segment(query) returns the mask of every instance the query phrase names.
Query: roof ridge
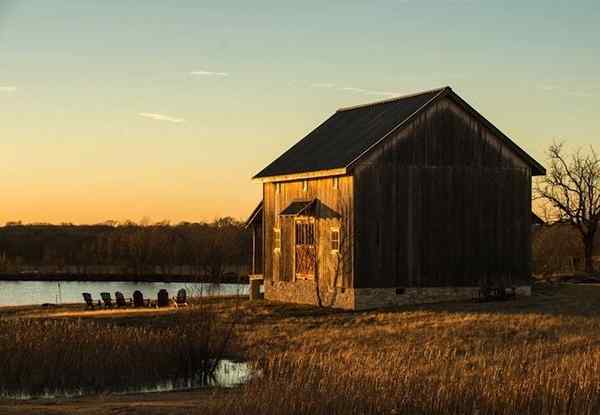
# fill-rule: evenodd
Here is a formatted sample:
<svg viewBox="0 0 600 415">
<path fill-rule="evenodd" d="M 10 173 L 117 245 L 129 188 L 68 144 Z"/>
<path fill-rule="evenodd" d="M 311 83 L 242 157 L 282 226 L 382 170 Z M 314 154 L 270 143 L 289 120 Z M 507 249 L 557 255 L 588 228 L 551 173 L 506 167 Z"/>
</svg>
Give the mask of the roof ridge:
<svg viewBox="0 0 600 415">
<path fill-rule="evenodd" d="M 414 112 L 397 124 L 360 154 L 352 160 L 346 165 L 346 169 L 350 167 L 365 154 L 378 145 L 391 134 L 404 126 L 414 118 L 418 114 L 426 108 L 433 102 L 437 100 L 440 96 L 445 96 L 449 93 L 453 93 L 452 89 L 448 86 L 446 87 L 429 91 L 429 93 L 435 93 L 432 97 L 428 99 L 425 103 L 415 110 Z M 423 95 L 427 93 L 416 94 L 419 95 Z"/>
<path fill-rule="evenodd" d="M 444 90 L 451 90 L 451 86 L 443 86 L 445 87 L 436 88 L 429 90 L 404 95 L 368 103 L 345 107 L 338 108 L 335 112 L 341 112 L 350 110 L 382 104 L 392 102 L 403 99 L 415 97 L 421 95 L 437 92 L 440 92 Z"/>
</svg>

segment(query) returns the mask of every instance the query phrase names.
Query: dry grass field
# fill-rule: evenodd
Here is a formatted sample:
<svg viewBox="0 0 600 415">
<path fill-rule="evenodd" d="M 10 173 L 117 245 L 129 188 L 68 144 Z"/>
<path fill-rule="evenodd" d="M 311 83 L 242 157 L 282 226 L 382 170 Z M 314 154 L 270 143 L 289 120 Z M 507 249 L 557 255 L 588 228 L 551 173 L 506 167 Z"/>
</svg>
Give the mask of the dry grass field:
<svg viewBox="0 0 600 415">
<path fill-rule="evenodd" d="M 211 299 L 206 306 L 226 321 L 237 320 L 231 352 L 253 361 L 261 374 L 245 386 L 231 390 L 210 389 L 201 391 L 144 395 L 90 397 L 55 401 L 0 402 L 0 413 L 97 413 L 160 414 L 164 413 L 269 414 L 323 414 L 340 413 L 363 414 L 600 414 L 600 285 L 537 286 L 535 296 L 501 303 L 456 303 L 360 312 L 347 312 L 271 303 Z M 79 312 L 80 305 L 50 311 L 33 308 L 3 309 L 0 314 L 4 320 L 42 319 L 73 320 L 124 328 L 175 327 L 180 311 L 147 313 Z"/>
</svg>

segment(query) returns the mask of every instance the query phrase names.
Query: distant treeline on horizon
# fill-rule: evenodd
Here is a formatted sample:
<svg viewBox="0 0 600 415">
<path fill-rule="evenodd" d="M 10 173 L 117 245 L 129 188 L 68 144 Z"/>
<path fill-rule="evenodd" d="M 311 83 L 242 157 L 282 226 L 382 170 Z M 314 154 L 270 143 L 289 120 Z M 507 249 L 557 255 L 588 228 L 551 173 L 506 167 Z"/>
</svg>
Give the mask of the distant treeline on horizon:
<svg viewBox="0 0 600 415">
<path fill-rule="evenodd" d="M 9 222 L 0 229 L 0 273 L 31 273 L 35 272 L 80 274 L 179 275 L 207 276 L 217 280 L 227 273 L 241 273 L 247 266 L 250 242 L 248 233 L 244 228 L 242 222 L 226 216 L 210 222 L 183 222 L 173 225 L 166 221 L 155 223 L 127 221 L 123 222 L 109 221 L 93 225 L 53 224 L 41 223 L 23 224 L 19 222 Z"/>
</svg>

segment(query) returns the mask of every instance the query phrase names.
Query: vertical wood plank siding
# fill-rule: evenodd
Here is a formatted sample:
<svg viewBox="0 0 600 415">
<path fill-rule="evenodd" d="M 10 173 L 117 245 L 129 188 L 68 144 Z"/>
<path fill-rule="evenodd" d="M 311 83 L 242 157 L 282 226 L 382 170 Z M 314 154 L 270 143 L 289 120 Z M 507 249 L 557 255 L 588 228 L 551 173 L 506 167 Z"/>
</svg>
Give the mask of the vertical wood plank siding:
<svg viewBox="0 0 600 415">
<path fill-rule="evenodd" d="M 390 137 L 356 166 L 354 171 L 355 229 L 354 284 L 355 288 L 404 286 L 408 287 L 463 286 L 479 285 L 481 279 L 502 280 L 505 284 L 529 281 L 530 272 L 531 170 L 486 129 L 448 100 L 444 100 L 416 119 L 411 126 L 394 137 Z"/>
<path fill-rule="evenodd" d="M 349 176 L 339 176 L 338 189 L 334 188 L 332 177 L 309 179 L 307 183 L 307 190 L 303 191 L 303 180 L 280 182 L 277 193 L 277 183 L 263 183 L 264 207 L 263 227 L 264 237 L 264 277 L 267 284 L 271 281 L 294 281 L 294 217 L 280 217 L 279 213 L 289 205 L 292 201 L 318 199 L 316 207 L 316 235 L 318 254 L 318 277 L 322 282 L 341 287 L 352 287 L 352 240 L 353 178 Z M 341 251 L 345 252 L 343 269 L 336 273 L 337 261 L 330 249 L 330 227 L 341 227 L 340 243 L 345 246 Z M 273 249 L 273 230 L 276 226 L 281 229 L 281 251 L 277 254 Z"/>
</svg>

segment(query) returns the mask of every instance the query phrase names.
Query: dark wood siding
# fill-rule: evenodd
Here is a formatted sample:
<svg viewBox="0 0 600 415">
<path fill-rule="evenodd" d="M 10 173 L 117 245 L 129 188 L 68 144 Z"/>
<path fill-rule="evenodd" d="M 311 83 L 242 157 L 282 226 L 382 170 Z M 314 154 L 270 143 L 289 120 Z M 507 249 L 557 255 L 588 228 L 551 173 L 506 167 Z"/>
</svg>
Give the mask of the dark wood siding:
<svg viewBox="0 0 600 415">
<path fill-rule="evenodd" d="M 263 274 L 263 232 L 262 219 L 258 219 L 253 223 L 251 227 L 252 237 L 252 243 L 250 249 L 250 258 L 251 274 Z M 262 218 L 262 210 L 260 214 Z"/>
<path fill-rule="evenodd" d="M 531 172 L 529 167 L 485 128 L 449 101 L 445 99 L 417 118 L 412 125 L 394 137 L 389 137 L 358 164 L 354 172 L 355 202 L 355 287 L 434 286 L 477 286 L 482 278 L 507 279 L 506 283 L 528 280 L 530 273 Z"/>
<path fill-rule="evenodd" d="M 281 182 L 277 191 L 277 183 L 271 182 L 263 183 L 264 209 L 264 280 L 292 281 L 294 277 L 294 218 L 279 215 L 292 201 L 318 199 L 315 216 L 317 221 L 316 234 L 319 263 L 319 278 L 340 287 L 352 287 L 352 281 L 352 206 L 353 178 L 349 176 L 338 176 L 338 189 L 334 188 L 332 177 L 307 179 L 307 191 L 303 191 L 303 180 Z M 340 227 L 344 229 L 342 240 L 345 246 L 344 251 L 344 266 L 340 268 L 330 249 L 330 231 L 331 227 Z M 281 249 L 279 253 L 274 252 L 273 237 L 273 228 L 279 228 L 281 232 Z"/>
</svg>

